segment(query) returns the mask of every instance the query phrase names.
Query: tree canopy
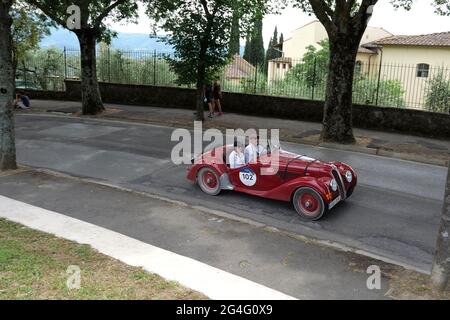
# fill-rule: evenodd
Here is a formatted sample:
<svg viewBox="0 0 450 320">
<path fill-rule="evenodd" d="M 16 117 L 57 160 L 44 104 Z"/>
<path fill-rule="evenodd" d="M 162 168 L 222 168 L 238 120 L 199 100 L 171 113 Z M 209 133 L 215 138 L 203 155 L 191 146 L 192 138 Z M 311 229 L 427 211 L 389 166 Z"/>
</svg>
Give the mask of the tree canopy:
<svg viewBox="0 0 450 320">
<path fill-rule="evenodd" d="M 82 112 L 84 115 L 89 114 L 96 114 L 104 110 L 104 106 L 100 94 L 97 77 L 96 64 L 96 43 L 100 41 L 109 43 L 114 33 L 109 29 L 105 23 L 106 18 L 116 21 L 126 20 L 131 21 L 137 17 L 138 5 L 136 1 L 128 0 L 26 0 L 32 5 L 40 10 L 57 24 L 74 32 L 79 40 L 81 52 L 80 56 L 81 68 L 81 84 Z"/>
<path fill-rule="evenodd" d="M 203 64 L 205 69 L 205 76 L 212 77 L 228 63 L 229 43 L 231 36 L 233 21 L 239 18 L 240 24 L 240 35 L 244 35 L 254 21 L 253 17 L 267 10 L 266 1 L 260 0 L 255 1 L 247 0 L 240 1 L 212 0 L 163 0 L 153 1 L 148 1 L 147 14 L 154 19 L 156 28 L 162 29 L 169 34 L 161 40 L 174 47 L 174 56 L 168 58 L 170 65 L 177 75 L 179 83 L 188 84 L 195 82 L 200 86 L 199 79 L 203 82 L 202 75 L 199 75 L 199 64 Z"/>
<path fill-rule="evenodd" d="M 432 4 L 435 8 L 435 12 L 439 15 L 448 16 L 450 16 L 450 0 L 433 0 Z M 406 10 L 410 10 L 412 6 L 416 0 L 391 0 L 391 3 L 397 8 L 402 7 L 406 9 Z"/>
<path fill-rule="evenodd" d="M 240 22 L 240 30 L 243 36 L 249 30 L 249 26 L 255 23 L 255 17 L 261 17 L 269 9 L 268 0 L 243 0 L 239 1 L 219 0 L 147 0 L 147 14 L 155 21 L 154 30 L 160 28 L 169 34 L 162 39 L 175 49 L 174 56 L 167 58 L 172 70 L 176 73 L 180 84 L 189 84 L 196 83 L 197 91 L 196 107 L 197 120 L 203 120 L 203 89 L 205 84 L 218 76 L 219 72 L 229 61 L 229 45 L 233 23 L 238 17 Z"/>
<path fill-rule="evenodd" d="M 13 5 L 10 14 L 13 20 L 11 28 L 13 59 L 14 68 L 17 68 L 17 63 L 23 59 L 28 51 L 37 49 L 42 38 L 50 33 L 50 27 L 53 25 L 51 20 L 50 20 L 44 15 L 34 11 L 28 4 L 23 1 L 16 1 Z"/>
<path fill-rule="evenodd" d="M 234 0 L 233 9 L 232 22 L 230 34 L 229 51 L 230 58 L 231 57 L 236 54 L 240 54 L 240 40 L 241 36 L 240 27 L 240 19 L 239 6 L 236 4 L 238 0 Z"/>
</svg>

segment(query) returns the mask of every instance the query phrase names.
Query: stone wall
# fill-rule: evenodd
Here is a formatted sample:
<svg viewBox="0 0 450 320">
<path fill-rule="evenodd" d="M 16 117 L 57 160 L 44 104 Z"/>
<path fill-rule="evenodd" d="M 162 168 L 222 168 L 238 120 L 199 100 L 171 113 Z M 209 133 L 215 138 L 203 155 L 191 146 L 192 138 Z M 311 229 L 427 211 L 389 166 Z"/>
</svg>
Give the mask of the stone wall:
<svg viewBox="0 0 450 320">
<path fill-rule="evenodd" d="M 408 109 L 359 105 L 355 104 L 353 108 L 353 126 L 360 128 L 402 132 L 410 134 L 423 135 L 434 137 L 450 138 L 450 114 L 436 113 Z M 323 114 L 323 101 L 318 101 L 236 93 L 226 93 L 223 100 L 224 111 L 228 112 L 279 118 L 294 119 L 308 121 L 321 122 Z M 99 83 L 103 101 L 109 103 L 176 108 L 194 109 L 195 101 L 195 90 L 175 87 L 164 87 Z M 31 98 L 42 99 L 52 99 L 78 101 L 80 97 L 80 82 L 74 81 L 66 81 L 66 92 L 29 92 Z"/>
</svg>

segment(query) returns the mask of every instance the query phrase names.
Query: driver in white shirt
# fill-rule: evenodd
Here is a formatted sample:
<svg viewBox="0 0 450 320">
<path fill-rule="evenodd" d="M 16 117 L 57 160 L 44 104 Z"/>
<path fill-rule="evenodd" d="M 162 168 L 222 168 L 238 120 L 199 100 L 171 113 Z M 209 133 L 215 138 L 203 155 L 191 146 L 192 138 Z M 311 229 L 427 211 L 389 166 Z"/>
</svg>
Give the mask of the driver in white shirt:
<svg viewBox="0 0 450 320">
<path fill-rule="evenodd" d="M 259 139 L 260 138 L 255 135 L 251 135 L 249 138 L 249 145 L 246 147 L 244 152 L 245 156 L 245 162 L 248 163 L 256 163 L 259 156 L 263 154 L 265 149 L 260 145 L 259 144 Z"/>
<path fill-rule="evenodd" d="M 234 150 L 230 153 L 229 158 L 230 168 L 232 169 L 239 168 L 245 166 L 245 158 L 243 153 L 242 152 L 242 144 L 241 144 L 236 141 L 235 140 L 234 146 Z"/>
</svg>

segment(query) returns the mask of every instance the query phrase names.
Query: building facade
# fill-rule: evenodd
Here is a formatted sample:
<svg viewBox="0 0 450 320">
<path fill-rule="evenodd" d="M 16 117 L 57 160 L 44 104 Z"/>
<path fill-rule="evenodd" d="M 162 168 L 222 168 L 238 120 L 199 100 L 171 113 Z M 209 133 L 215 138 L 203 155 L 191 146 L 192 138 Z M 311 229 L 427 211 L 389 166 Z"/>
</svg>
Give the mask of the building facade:
<svg viewBox="0 0 450 320">
<path fill-rule="evenodd" d="M 450 32 L 408 36 L 395 36 L 382 28 L 368 27 L 362 38 L 356 60 L 356 76 L 369 78 L 377 82 L 390 80 L 395 81 L 401 85 L 404 100 L 407 106 L 421 109 L 425 102 L 430 79 L 443 72 L 444 78 L 450 81 Z M 309 46 L 313 46 L 317 49 L 321 49 L 320 42 L 327 38 L 327 33 L 319 21 L 314 21 L 293 31 L 292 36 L 277 46 L 282 47 L 283 57 L 269 61 L 268 72 L 268 81 L 269 85 L 275 81 L 283 80 L 288 72 L 297 64 L 302 63 L 303 57 Z"/>
</svg>

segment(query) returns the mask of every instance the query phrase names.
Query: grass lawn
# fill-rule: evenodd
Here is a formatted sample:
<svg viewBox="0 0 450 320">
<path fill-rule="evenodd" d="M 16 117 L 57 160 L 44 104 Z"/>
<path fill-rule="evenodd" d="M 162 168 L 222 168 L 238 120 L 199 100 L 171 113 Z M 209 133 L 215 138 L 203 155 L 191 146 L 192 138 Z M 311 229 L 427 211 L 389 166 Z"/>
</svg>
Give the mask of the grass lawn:
<svg viewBox="0 0 450 320">
<path fill-rule="evenodd" d="M 167 281 L 157 275 L 149 273 L 140 268 L 132 267 L 102 254 L 86 245 L 82 245 L 47 234 L 30 229 L 15 223 L 0 219 L 0 299 L 206 299 L 205 296 L 171 281 Z M 66 272 L 70 265 L 78 266 L 81 271 L 80 289 L 68 289 L 66 282 L 70 276 Z"/>
</svg>

